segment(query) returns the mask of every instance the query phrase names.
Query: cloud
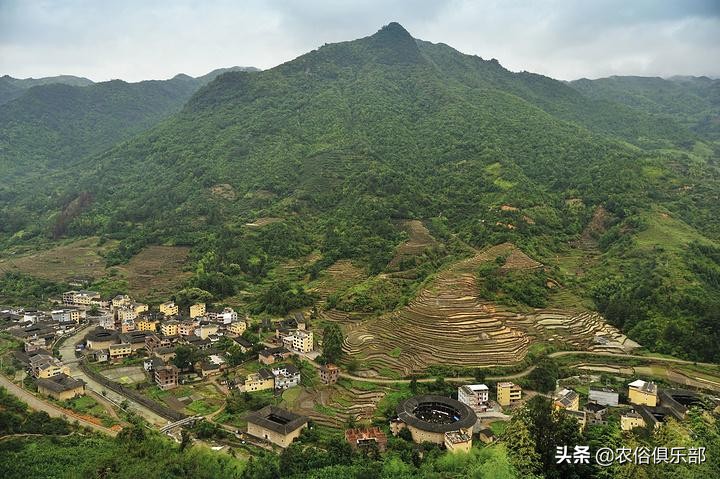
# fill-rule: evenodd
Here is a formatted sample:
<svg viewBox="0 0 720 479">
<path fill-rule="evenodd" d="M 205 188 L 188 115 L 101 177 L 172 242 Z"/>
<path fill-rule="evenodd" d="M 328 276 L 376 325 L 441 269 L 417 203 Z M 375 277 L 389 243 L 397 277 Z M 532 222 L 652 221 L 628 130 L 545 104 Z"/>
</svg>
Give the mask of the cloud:
<svg viewBox="0 0 720 479">
<path fill-rule="evenodd" d="M 403 2 L 398 0 L 335 1 L 329 0 L 293 1 L 289 0 L 205 1 L 201 0 L 97 2 L 87 0 L 45 1 L 0 0 L 0 72 L 19 77 L 76 74 L 99 80 L 118 78 L 134 81 L 150 78 L 168 78 L 180 72 L 198 76 L 218 67 L 241 65 L 269 68 L 330 42 L 343 41 L 369 35 L 391 21 L 400 21 L 416 38 L 446 43 L 466 53 L 497 59 L 509 69 L 533 71 L 562 79 L 605 76 L 614 74 L 661 75 L 686 74 L 720 76 L 720 3 L 715 0 L 670 1 L 666 0 L 598 0 L 591 2 L 548 0 L 469 1 L 461 0 Z"/>
</svg>

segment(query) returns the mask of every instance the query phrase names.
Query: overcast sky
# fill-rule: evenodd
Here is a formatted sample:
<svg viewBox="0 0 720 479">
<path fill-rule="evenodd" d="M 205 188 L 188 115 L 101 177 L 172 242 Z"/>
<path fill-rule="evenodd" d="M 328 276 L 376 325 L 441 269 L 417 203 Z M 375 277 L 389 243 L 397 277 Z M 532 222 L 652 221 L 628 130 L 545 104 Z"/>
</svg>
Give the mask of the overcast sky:
<svg viewBox="0 0 720 479">
<path fill-rule="evenodd" d="M 139 0 L 106 1 L 74 0 L 0 0 L 0 73 L 20 77 L 73 74 L 99 81 L 117 78 L 133 81 L 168 78 L 180 72 L 198 76 L 216 68 L 237 65 L 267 69 L 327 43 L 367 36 L 391 21 L 399 21 L 415 38 L 448 44 L 462 52 L 497 59 L 510 70 L 528 70 L 560 79 L 594 78 L 612 75 L 670 76 L 675 74 L 720 76 L 720 0 L 576 0 L 419 1 L 369 0 L 347 2 L 328 0 L 291 1 Z"/>
</svg>

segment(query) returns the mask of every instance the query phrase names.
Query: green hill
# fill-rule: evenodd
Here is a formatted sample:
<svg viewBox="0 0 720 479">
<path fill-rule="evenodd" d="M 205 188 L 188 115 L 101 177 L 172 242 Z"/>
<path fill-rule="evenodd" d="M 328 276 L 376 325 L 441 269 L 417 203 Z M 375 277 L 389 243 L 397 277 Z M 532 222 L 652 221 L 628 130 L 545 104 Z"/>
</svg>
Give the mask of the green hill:
<svg viewBox="0 0 720 479">
<path fill-rule="evenodd" d="M 565 278 L 582 296 L 590 297 L 620 325 L 636 332 L 639 323 L 664 331 L 680 317 L 697 334 L 720 341 L 720 323 L 708 307 L 718 303 L 716 241 L 719 236 L 717 151 L 675 120 L 605 99 L 591 98 L 565 83 L 535 74 L 509 72 L 496 61 L 462 54 L 448 47 L 415 40 L 399 25 L 392 22 L 371 37 L 325 46 L 265 72 L 227 72 L 198 90 L 180 111 L 145 132 L 102 153 L 78 152 L 49 174 L 0 185 L 0 197 L 6 216 L 2 239 L 6 248 L 43 243 L 49 235 L 72 237 L 94 235 L 120 242 L 107 256 L 108 265 L 126 261 L 146 245 L 155 243 L 191 245 L 196 268 L 187 286 L 198 287 L 223 300 L 245 290 L 242 302 L 255 311 L 280 311 L 312 301 L 299 284 L 340 259 L 354 259 L 372 274 L 386 272 L 396 248 L 406 237 L 399 220 L 422 219 L 441 244 L 413 266 L 413 273 L 394 288 L 378 288 L 404 297 L 385 304 L 401 305 L 423 279 L 470 248 L 511 241 L 535 258 L 551 263 L 579 239 L 599 205 L 608 210 L 610 219 L 596 237 L 602 261 L 582 280 Z M 677 220 L 667 227 L 681 236 L 666 253 L 677 268 L 657 268 L 642 242 L 649 212 L 661 210 Z M 673 341 L 671 330 L 656 337 L 642 334 L 647 346 L 700 358 L 716 357 L 717 351 L 707 345 L 695 349 L 690 336 Z M 679 284 L 672 304 L 659 309 L 648 268 L 664 277 L 679 270 L 688 275 L 687 288 Z M 277 282 L 279 266 L 292 260 L 303 265 Z M 635 321 L 625 325 L 620 312 L 632 302 Z M 693 251 L 702 251 L 701 265 L 692 266 Z M 0 129 L 21 137 L 27 127 Z M 12 163 L 37 162 L 23 154 Z M 700 308 L 692 299 L 704 294 L 706 299 Z"/>
<path fill-rule="evenodd" d="M 50 77 L 21 79 L 10 77 L 9 75 L 0 76 L 0 105 L 19 97 L 23 94 L 26 89 L 36 86 L 54 84 L 61 84 L 75 86 L 87 86 L 93 84 L 92 80 L 82 77 L 78 77 L 70 75 L 63 75 Z"/>
</svg>

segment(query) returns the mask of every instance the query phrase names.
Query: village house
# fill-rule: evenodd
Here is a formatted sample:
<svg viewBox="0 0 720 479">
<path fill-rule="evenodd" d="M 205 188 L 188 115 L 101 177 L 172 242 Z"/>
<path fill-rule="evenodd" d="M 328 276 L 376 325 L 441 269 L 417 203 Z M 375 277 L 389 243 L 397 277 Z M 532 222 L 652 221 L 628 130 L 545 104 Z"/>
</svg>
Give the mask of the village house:
<svg viewBox="0 0 720 479">
<path fill-rule="evenodd" d="M 497 385 L 497 402 L 502 406 L 508 406 L 520 400 L 522 395 L 522 388 L 518 385 L 511 382 L 498 382 Z"/>
<path fill-rule="evenodd" d="M 296 386 L 300 384 L 301 376 L 299 370 L 294 365 L 290 364 L 291 365 L 284 365 L 273 367 L 272 372 L 274 376 L 274 387 L 278 390 L 284 390 Z"/>
<path fill-rule="evenodd" d="M 39 354 L 32 356 L 29 360 L 30 370 L 32 375 L 36 378 L 50 378 L 62 374 L 69 375 L 69 369 L 63 362 L 56 358 L 47 354 Z"/>
<path fill-rule="evenodd" d="M 172 389 L 178 386 L 179 372 L 178 368 L 173 365 L 163 365 L 154 369 L 154 376 L 156 384 L 162 389 L 165 390 Z"/>
<path fill-rule="evenodd" d="M 211 335 L 218 333 L 218 325 L 213 323 L 201 322 L 200 324 L 194 331 L 194 335 L 202 339 L 207 339 Z"/>
<path fill-rule="evenodd" d="M 90 360 L 98 362 L 105 362 L 109 361 L 109 349 L 101 349 L 99 350 L 92 350 L 87 356 Z"/>
<path fill-rule="evenodd" d="M 145 348 L 148 352 L 153 353 L 155 349 L 162 347 L 170 347 L 173 343 L 173 338 L 162 335 L 159 335 L 151 333 L 145 337 Z"/>
<path fill-rule="evenodd" d="M 122 295 L 118 294 L 111 300 L 111 304 L 113 309 L 117 309 L 122 308 L 128 306 L 132 303 L 132 299 L 127 295 Z"/>
<path fill-rule="evenodd" d="M 482 443 L 487 444 L 493 443 L 496 439 L 496 436 L 490 428 L 484 428 L 479 431 L 478 436 L 478 437 Z"/>
<path fill-rule="evenodd" d="M 134 321 L 138 317 L 138 313 L 135 310 L 128 307 L 123 307 L 116 310 L 117 320 L 122 323 L 124 321 Z"/>
<path fill-rule="evenodd" d="M 289 350 L 284 347 L 278 347 L 274 348 L 268 348 L 259 352 L 258 355 L 258 361 L 265 365 L 269 365 L 273 364 L 277 361 L 281 361 L 288 358 L 293 355 Z"/>
<path fill-rule="evenodd" d="M 199 361 L 195 368 L 200 373 L 203 378 L 208 377 L 217 376 L 221 374 L 223 369 L 222 365 L 214 363 L 210 361 L 205 360 L 203 361 Z"/>
<path fill-rule="evenodd" d="M 584 406 L 584 410 L 586 414 L 588 424 L 593 425 L 600 425 L 606 423 L 605 416 L 608 410 L 608 406 L 594 402 L 589 402 Z"/>
<path fill-rule="evenodd" d="M 608 388 L 597 389 L 589 388 L 588 400 L 596 403 L 602 405 L 614 407 L 617 407 L 619 403 L 619 396 L 618 392 L 612 389 Z"/>
<path fill-rule="evenodd" d="M 339 376 L 339 369 L 336 365 L 332 364 L 328 364 L 320 367 L 319 373 L 321 381 L 325 384 L 329 385 L 337 383 Z"/>
<path fill-rule="evenodd" d="M 242 335 L 245 331 L 247 329 L 247 325 L 245 321 L 234 321 L 227 325 L 227 331 L 234 334 L 238 335 Z"/>
<path fill-rule="evenodd" d="M 176 320 L 169 320 L 163 322 L 160 327 L 161 333 L 166 336 L 177 336 L 179 333 L 179 322 Z"/>
<path fill-rule="evenodd" d="M 110 361 L 120 360 L 130 356 L 133 351 L 131 345 L 127 343 L 121 343 L 119 344 L 113 344 L 108 347 Z"/>
<path fill-rule="evenodd" d="M 188 320 L 186 321 L 182 321 L 178 324 L 177 329 L 177 333 L 181 336 L 188 336 L 194 334 L 194 331 L 198 324 L 197 322 Z"/>
<path fill-rule="evenodd" d="M 134 320 L 132 319 L 125 319 L 120 322 L 120 331 L 121 333 L 125 333 L 136 330 L 136 325 Z"/>
<path fill-rule="evenodd" d="M 228 325 L 232 323 L 237 322 L 238 318 L 238 314 L 231 308 L 225 307 L 222 312 L 218 313 L 212 313 L 208 314 L 209 318 L 221 323 Z"/>
<path fill-rule="evenodd" d="M 47 378 L 39 378 L 37 381 L 38 392 L 42 395 L 48 396 L 60 401 L 68 400 L 85 394 L 85 383 L 81 380 L 73 378 L 63 373 Z"/>
<path fill-rule="evenodd" d="M 133 352 L 146 347 L 146 340 L 147 332 L 143 331 L 130 331 L 132 332 L 123 333 L 119 334 L 119 339 L 121 343 L 125 343 L 130 344 L 131 348 Z"/>
<path fill-rule="evenodd" d="M 87 316 L 86 315 L 85 311 L 79 309 L 71 308 L 65 308 L 51 311 L 51 316 L 54 321 L 63 322 L 73 322 L 78 323 Z"/>
<path fill-rule="evenodd" d="M 119 335 L 114 331 L 101 328 L 97 328 L 86 335 L 86 347 L 93 350 L 104 349 L 108 349 L 110 345 L 115 344 L 119 342 Z"/>
<path fill-rule="evenodd" d="M 477 413 L 486 412 L 489 399 L 489 388 L 484 384 L 477 384 L 475 385 L 465 385 L 458 388 L 458 400 L 472 408 Z"/>
<path fill-rule="evenodd" d="M 190 306 L 190 311 L 189 309 L 191 319 L 198 317 L 204 316 L 206 313 L 206 304 L 204 303 L 197 303 Z"/>
<path fill-rule="evenodd" d="M 283 344 L 286 348 L 303 353 L 312 352 L 314 347 L 313 332 L 298 330 L 283 338 Z"/>
<path fill-rule="evenodd" d="M 253 344 L 249 341 L 241 336 L 240 336 L 233 338 L 233 342 L 237 345 L 243 354 L 248 353 L 253 348 Z"/>
<path fill-rule="evenodd" d="M 84 306 L 101 305 L 101 297 L 98 292 L 85 290 L 78 291 L 70 291 L 63 293 L 62 298 L 63 303 L 67 305 L 75 305 Z"/>
<path fill-rule="evenodd" d="M 564 409 L 578 411 L 579 409 L 579 395 L 575 391 L 568 389 L 561 389 L 557 394 L 554 400 L 554 409 Z"/>
<path fill-rule="evenodd" d="M 629 390 L 628 395 L 629 401 L 631 404 L 642 405 L 653 407 L 657 405 L 658 388 L 656 384 L 652 382 L 647 382 L 639 379 L 632 382 L 628 385 Z"/>
<path fill-rule="evenodd" d="M 143 367 L 146 372 L 153 372 L 153 375 L 155 369 L 159 367 L 164 366 L 165 364 L 162 359 L 155 357 L 151 357 L 153 358 L 148 358 L 143 361 Z"/>
<path fill-rule="evenodd" d="M 645 422 L 642 416 L 635 411 L 629 411 L 629 412 L 622 414 L 620 423 L 622 431 L 629 431 L 637 427 L 645 427 Z"/>
<path fill-rule="evenodd" d="M 97 322 L 99 327 L 107 330 L 115 330 L 116 328 L 114 316 L 110 314 L 103 314 L 97 317 Z"/>
<path fill-rule="evenodd" d="M 135 322 L 137 331 L 156 332 L 157 330 L 157 326 L 160 322 L 158 320 L 147 316 L 140 316 L 136 323 Z"/>
<path fill-rule="evenodd" d="M 177 305 L 173 301 L 169 301 L 159 305 L 159 311 L 167 317 L 176 316 L 179 314 L 179 309 Z"/>
<path fill-rule="evenodd" d="M 345 432 L 345 438 L 346 440 L 354 450 L 364 450 L 368 448 L 376 448 L 380 452 L 384 452 L 386 449 L 388 440 L 386 434 L 378 427 L 371 427 L 367 428 L 359 428 L 347 429 Z"/>
<path fill-rule="evenodd" d="M 274 406 L 266 406 L 265 408 L 247 415 L 247 420 L 248 426 L 247 433 L 252 436 L 265 440 L 284 448 L 288 447 L 300 434 L 303 428 L 307 427 L 308 418 Z"/>
<path fill-rule="evenodd" d="M 444 432 L 444 445 L 448 452 L 453 453 L 459 452 L 468 453 L 470 452 L 472 445 L 472 440 L 471 435 L 461 430 Z"/>
<path fill-rule="evenodd" d="M 171 361 L 176 355 L 174 347 L 167 346 L 169 347 L 158 347 L 154 349 L 152 353 L 154 356 L 159 358 L 166 362 Z"/>
<path fill-rule="evenodd" d="M 262 367 L 257 373 L 248 374 L 244 384 L 244 392 L 251 392 L 265 390 L 274 388 L 274 382 L 275 378 L 272 372 Z"/>
</svg>

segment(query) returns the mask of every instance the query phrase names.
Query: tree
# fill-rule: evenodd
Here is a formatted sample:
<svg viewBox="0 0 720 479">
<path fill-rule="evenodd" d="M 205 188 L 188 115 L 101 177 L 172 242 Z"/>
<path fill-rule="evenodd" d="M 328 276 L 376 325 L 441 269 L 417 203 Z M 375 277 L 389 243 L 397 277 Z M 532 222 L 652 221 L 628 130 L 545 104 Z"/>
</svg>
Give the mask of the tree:
<svg viewBox="0 0 720 479">
<path fill-rule="evenodd" d="M 175 356 L 172 360 L 172 362 L 178 369 L 183 370 L 188 370 L 192 368 L 196 360 L 197 356 L 195 349 L 189 346 L 178 346 L 175 350 Z"/>
<path fill-rule="evenodd" d="M 476 368 L 474 372 L 474 376 L 477 383 L 484 383 L 486 379 L 486 370 L 483 368 Z"/>
<path fill-rule="evenodd" d="M 552 358 L 548 357 L 544 357 L 538 362 L 536 367 L 532 370 L 528 376 L 528 379 L 532 388 L 545 393 L 553 391 L 560 374 L 560 370 L 556 361 Z"/>
<path fill-rule="evenodd" d="M 338 325 L 334 323 L 330 323 L 324 330 L 323 341 L 323 359 L 330 363 L 338 362 L 342 355 L 342 347 L 344 340 L 343 334 Z"/>
</svg>

